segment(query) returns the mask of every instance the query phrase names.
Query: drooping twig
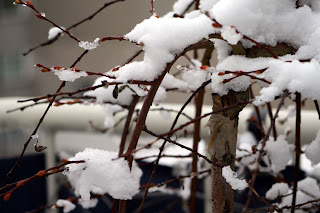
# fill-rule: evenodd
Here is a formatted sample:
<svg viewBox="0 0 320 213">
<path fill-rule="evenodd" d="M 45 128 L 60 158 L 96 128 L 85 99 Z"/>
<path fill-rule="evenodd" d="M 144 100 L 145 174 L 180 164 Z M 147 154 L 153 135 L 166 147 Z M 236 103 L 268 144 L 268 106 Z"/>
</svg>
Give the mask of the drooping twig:
<svg viewBox="0 0 320 213">
<path fill-rule="evenodd" d="M 5 186 L 8 182 L 12 174 L 19 165 L 30 142 L 32 138 L 32 136 L 36 134 L 43 121 L 52 105 L 54 102 L 57 96 L 56 94 L 55 96 L 53 96 L 45 111 L 41 117 L 37 125 L 30 136 L 29 135 L 29 139 L 24 143 L 24 145 L 23 149 L 18 159 L 14 165 L 7 174 L 3 186 Z M 85 55 L 89 52 L 87 50 L 82 53 L 70 67 L 74 67 L 83 57 Z M 56 93 L 59 93 L 66 83 L 66 81 L 63 81 L 57 90 Z"/>
<path fill-rule="evenodd" d="M 0 197 L 4 197 L 4 200 L 9 200 L 13 192 L 17 190 L 29 182 L 42 177 L 48 176 L 55 173 L 64 171 L 64 169 L 60 169 L 66 165 L 76 163 L 76 164 L 80 163 L 84 163 L 86 161 L 70 161 L 64 160 L 64 163 L 61 164 L 51 168 L 39 171 L 38 173 L 30 177 L 23 180 L 21 180 L 13 184 L 8 185 L 1 188 L 0 191 L 2 191 L 8 188 L 9 187 L 14 186 L 13 188 L 8 191 L 4 193 L 0 194 Z"/>
<path fill-rule="evenodd" d="M 301 145 L 300 141 L 301 139 L 301 94 L 297 92 L 296 95 L 296 101 L 295 99 L 296 105 L 296 117 L 295 144 L 295 161 L 294 180 L 293 193 L 292 200 L 292 204 L 291 213 L 293 213 L 295 212 L 295 208 L 297 191 L 297 184 L 299 176 L 300 165 Z"/>
<path fill-rule="evenodd" d="M 87 21 L 91 20 L 98 14 L 106 8 L 111 5 L 118 2 L 124 1 L 126 0 L 115 0 L 113 1 L 105 3 L 101 8 L 100 8 L 92 14 L 89 16 L 74 24 L 67 28 L 66 29 L 66 30 L 70 30 Z M 27 52 L 23 53 L 24 56 L 37 49 L 40 47 L 48 46 L 49 45 L 53 43 L 59 39 L 61 35 L 61 33 L 59 33 L 55 38 L 48 40 L 34 47 L 29 49 Z"/>
<path fill-rule="evenodd" d="M 30 8 L 37 13 L 36 16 L 40 19 L 44 20 L 50 23 L 54 26 L 58 28 L 65 33 L 69 35 L 69 37 L 73 39 L 78 42 L 80 42 L 80 40 L 72 35 L 68 30 L 61 27 L 49 19 L 44 16 L 46 15 L 44 15 L 35 8 L 33 4 L 29 1 L 24 2 L 21 0 L 16 0 L 15 3 L 18 4 L 24 5 Z"/>
<path fill-rule="evenodd" d="M 126 0 L 113 0 L 115 1 L 111 1 L 106 3 L 96 11 L 92 14 L 86 18 L 85 18 L 82 20 L 74 24 L 67 28 L 68 30 L 72 29 L 85 22 L 91 20 L 98 14 L 107 7 L 121 1 L 123 2 Z"/>
<path fill-rule="evenodd" d="M 157 160 L 156 160 L 154 168 L 150 177 L 143 197 L 138 211 L 140 213 L 142 210 L 143 205 L 148 193 L 148 186 L 150 186 L 155 175 L 157 171 L 158 164 L 163 151 L 167 141 L 166 139 L 161 146 L 160 149 Z M 195 91 L 189 98 L 181 108 L 174 121 L 170 129 L 172 131 L 176 124 L 182 112 L 185 108 L 191 101 L 196 94 L 203 88 L 211 82 L 211 80 L 210 80 L 206 82 Z"/>
</svg>

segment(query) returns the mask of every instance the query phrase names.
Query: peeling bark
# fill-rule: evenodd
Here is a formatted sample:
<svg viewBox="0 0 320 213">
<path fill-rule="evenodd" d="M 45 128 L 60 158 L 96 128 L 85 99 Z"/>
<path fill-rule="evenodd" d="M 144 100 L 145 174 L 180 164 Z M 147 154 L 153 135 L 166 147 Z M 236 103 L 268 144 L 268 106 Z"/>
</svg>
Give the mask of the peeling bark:
<svg viewBox="0 0 320 213">
<path fill-rule="evenodd" d="M 210 128 L 211 138 L 208 144 L 208 153 L 210 154 L 212 161 L 218 165 L 222 165 L 226 166 L 230 165 L 234 170 L 237 137 L 238 125 L 238 116 L 240 112 L 244 107 L 244 105 L 242 105 L 220 113 L 218 114 L 213 114 L 206 125 Z M 212 183 L 212 192 L 213 212 L 218 213 L 232 213 L 233 211 L 234 193 L 230 185 L 227 183 L 222 175 L 222 167 L 212 165 L 211 169 Z M 213 110 L 217 110 L 223 108 L 223 107 L 232 105 L 249 100 L 249 94 L 248 90 L 243 92 L 237 92 L 231 91 L 226 95 L 221 97 L 217 94 L 212 94 L 213 104 Z"/>
</svg>

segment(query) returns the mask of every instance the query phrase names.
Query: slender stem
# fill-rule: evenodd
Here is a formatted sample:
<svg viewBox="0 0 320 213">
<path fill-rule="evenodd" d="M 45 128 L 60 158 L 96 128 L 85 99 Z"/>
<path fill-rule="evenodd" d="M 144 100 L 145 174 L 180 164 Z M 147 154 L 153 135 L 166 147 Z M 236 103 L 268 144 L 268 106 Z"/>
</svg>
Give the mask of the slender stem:
<svg viewBox="0 0 320 213">
<path fill-rule="evenodd" d="M 314 105 L 315 103 L 316 110 L 318 114 L 319 119 L 320 121 L 320 110 L 319 105 L 317 100 L 314 100 Z"/>
<path fill-rule="evenodd" d="M 192 166 L 191 170 L 193 173 L 197 173 L 198 161 L 198 157 L 196 153 L 197 151 L 198 153 L 198 144 L 201 139 L 201 120 L 198 121 L 194 123 L 193 145 L 193 150 L 196 152 L 192 154 Z M 190 195 L 189 204 L 189 213 L 193 213 L 196 212 L 196 196 L 198 177 L 196 176 L 191 179 Z M 195 117 L 197 117 L 201 116 L 203 103 L 204 96 L 205 92 L 205 88 L 204 87 L 196 94 L 195 99 L 195 109 L 196 107 Z M 207 48 L 203 56 L 202 61 L 202 65 L 205 65 L 210 66 L 210 58 L 211 60 L 213 49 L 214 51 L 214 46 L 211 46 Z M 196 8 L 200 7 L 199 6 L 199 1 L 196 1 Z"/>
<path fill-rule="evenodd" d="M 272 118 L 270 126 L 266 134 L 261 143 L 262 144 L 261 151 L 255 163 L 255 167 L 254 167 L 252 176 L 250 184 L 251 187 L 249 191 L 248 196 L 243 212 L 246 212 L 248 209 L 250 205 L 253 193 L 252 189 L 254 186 L 255 182 L 259 169 L 259 165 L 262 158 L 264 152 L 263 151 L 267 141 L 268 140 L 272 130 L 273 126 L 275 125 L 276 119 L 281 108 L 284 105 L 285 99 L 289 94 L 288 90 L 285 90 L 284 94 L 283 94 L 278 106 L 277 110 L 273 118 Z"/>
<path fill-rule="evenodd" d="M 267 103 L 268 115 L 269 113 L 270 121 L 273 117 L 272 108 L 270 103 Z M 275 123 L 272 127 L 273 136 L 276 141 L 277 137 L 276 125 Z"/>
<path fill-rule="evenodd" d="M 159 149 L 160 149 L 155 165 L 150 178 L 147 185 L 146 189 L 138 211 L 140 213 L 142 210 L 143 205 L 146 198 L 153 179 L 157 171 L 158 164 L 166 143 L 169 140 L 165 140 L 162 145 Z M 196 94 L 203 88 L 211 82 L 211 80 L 210 80 L 206 82 L 193 93 L 186 102 L 181 108 L 174 121 L 170 129 L 171 132 L 174 128 L 178 120 L 178 119 L 187 105 L 188 105 Z"/>
<path fill-rule="evenodd" d="M 265 135 L 265 133 L 262 121 L 261 114 L 259 107 L 254 105 L 254 106 L 256 113 L 258 121 L 259 127 L 260 132 L 261 132 L 263 138 Z M 254 99 L 254 95 L 252 89 L 252 88 L 250 85 L 249 92 L 250 90 L 251 99 Z"/>
<path fill-rule="evenodd" d="M 301 145 L 300 141 L 301 139 L 301 95 L 300 93 L 296 93 L 296 101 L 295 99 L 296 105 L 296 122 L 295 141 L 295 148 L 296 146 L 295 153 L 295 165 L 294 182 L 293 191 L 292 204 L 291 213 L 293 213 L 295 212 L 295 208 L 297 191 L 297 184 L 299 176 L 300 165 Z"/>
<path fill-rule="evenodd" d="M 198 180 L 197 176 L 194 176 L 191 180 L 190 194 L 189 205 L 189 213 L 195 213 L 196 211 L 196 198 L 197 184 Z M 198 121 L 194 123 L 193 145 L 193 150 L 198 153 L 198 144 L 201 139 L 201 120 L 198 120 Z M 195 106 L 196 110 L 195 117 L 197 117 L 201 116 L 204 94 L 205 92 L 203 87 L 196 96 L 195 99 Z M 198 157 L 196 153 L 192 153 L 192 162 L 191 169 L 193 173 L 197 173 L 198 161 Z"/>
<path fill-rule="evenodd" d="M 29 138 L 25 143 L 22 151 L 18 159 L 15 164 L 7 174 L 3 186 L 5 186 L 8 182 L 12 174 L 19 165 L 21 162 L 25 152 L 32 138 L 32 136 L 36 134 L 44 119 L 48 112 L 55 100 L 57 96 L 56 94 L 51 100 L 42 116 L 41 117 L 36 127 L 33 131 Z M 88 53 L 88 51 L 87 50 L 82 53 L 70 67 L 74 67 L 82 58 L 82 57 Z M 56 92 L 57 93 L 59 93 L 65 85 L 67 81 L 63 81 L 60 85 Z"/>
<path fill-rule="evenodd" d="M 135 107 L 139 100 L 139 96 L 135 95 L 134 97 L 133 95 L 133 99 L 130 105 L 129 107 L 128 105 L 128 112 L 125 125 L 123 130 L 122 132 L 121 143 L 120 141 L 119 156 L 121 156 L 123 154 L 127 137 L 129 133 L 129 130 L 132 118 L 135 108 Z"/>
</svg>

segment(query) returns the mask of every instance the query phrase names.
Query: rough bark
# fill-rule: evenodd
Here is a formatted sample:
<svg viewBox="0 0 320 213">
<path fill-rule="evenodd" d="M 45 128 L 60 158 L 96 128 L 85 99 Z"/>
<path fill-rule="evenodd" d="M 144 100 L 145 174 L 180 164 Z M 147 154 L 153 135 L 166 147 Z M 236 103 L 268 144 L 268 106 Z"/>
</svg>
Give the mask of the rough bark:
<svg viewBox="0 0 320 213">
<path fill-rule="evenodd" d="M 242 105 L 226 111 L 224 111 L 218 114 L 213 114 L 210 118 L 207 124 L 211 132 L 211 139 L 208 144 L 208 151 L 211 156 L 213 162 L 218 163 L 216 164 L 226 166 L 230 165 L 232 169 L 234 169 L 238 124 L 238 118 L 239 112 L 243 109 L 244 105 Z M 212 192 L 213 212 L 218 213 L 227 212 L 225 213 L 233 212 L 233 207 L 234 193 L 230 185 L 225 180 L 222 175 L 222 167 L 218 166 L 212 165 L 211 169 L 212 183 Z M 215 111 L 224 107 L 236 104 L 240 102 L 248 101 L 249 97 L 249 93 L 248 90 L 243 92 L 237 92 L 231 91 L 226 95 L 221 97 L 217 94 L 212 94 L 213 104 L 213 108 Z"/>
</svg>

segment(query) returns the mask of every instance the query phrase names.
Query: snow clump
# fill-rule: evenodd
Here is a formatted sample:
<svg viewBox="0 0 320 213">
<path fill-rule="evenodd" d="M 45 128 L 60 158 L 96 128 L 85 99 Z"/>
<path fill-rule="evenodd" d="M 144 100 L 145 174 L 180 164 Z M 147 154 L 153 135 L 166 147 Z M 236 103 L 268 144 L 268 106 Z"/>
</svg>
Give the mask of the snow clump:
<svg viewBox="0 0 320 213">
<path fill-rule="evenodd" d="M 267 191 L 265 196 L 266 196 L 267 199 L 273 200 L 280 196 L 285 195 L 287 192 L 288 194 L 289 188 L 288 184 L 284 183 L 276 183 L 274 184 L 273 184 L 271 188 Z"/>
<path fill-rule="evenodd" d="M 222 174 L 223 176 L 230 185 L 234 190 L 242 190 L 248 187 L 248 182 L 247 184 L 246 180 L 242 180 L 238 178 L 236 173 L 232 170 L 230 166 L 226 166 L 222 168 Z"/>
<path fill-rule="evenodd" d="M 97 38 L 92 42 L 84 41 L 80 41 L 79 44 L 80 47 L 86 50 L 92 50 L 96 48 L 100 45 L 100 41 L 99 43 L 100 39 L 98 38 Z"/>
<path fill-rule="evenodd" d="M 139 192 L 140 180 L 142 173 L 141 169 L 134 163 L 131 172 L 128 163 L 125 159 L 121 158 L 117 159 L 118 155 L 117 153 L 97 149 L 87 148 L 82 152 L 77 153 L 74 157 L 69 159 L 69 161 L 77 161 L 84 160 L 86 163 L 71 164 L 67 165 L 66 168 L 65 174 L 73 187 L 77 196 L 80 195 L 84 201 L 90 201 L 90 192 L 99 194 L 103 194 L 107 193 L 115 199 L 127 200 L 132 199 L 133 196 Z"/>
<path fill-rule="evenodd" d="M 320 150 L 320 129 L 317 133 L 317 135 L 314 141 L 313 141 L 308 145 L 306 146 L 305 151 L 306 157 L 311 160 L 312 164 L 315 165 L 319 163 L 320 161 L 320 154 L 319 156 Z"/>
</svg>

